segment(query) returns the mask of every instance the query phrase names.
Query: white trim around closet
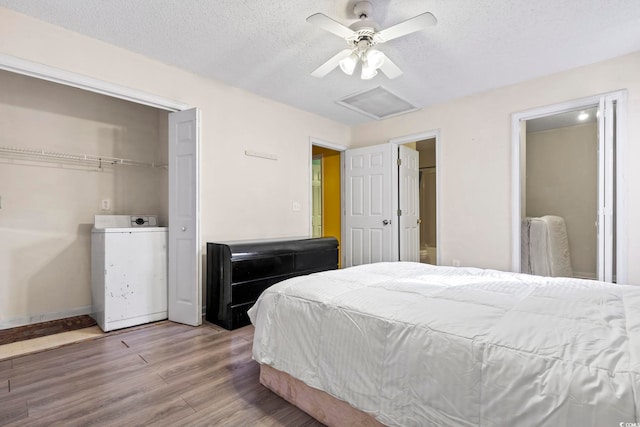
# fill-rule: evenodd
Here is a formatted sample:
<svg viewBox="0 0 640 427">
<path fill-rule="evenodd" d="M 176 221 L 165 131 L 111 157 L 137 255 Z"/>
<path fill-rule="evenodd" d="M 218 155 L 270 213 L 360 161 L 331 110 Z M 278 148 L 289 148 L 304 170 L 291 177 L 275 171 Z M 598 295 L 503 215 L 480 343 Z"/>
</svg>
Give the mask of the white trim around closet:
<svg viewBox="0 0 640 427">
<path fill-rule="evenodd" d="M 164 98 L 145 92 L 136 90 L 72 72 L 0 53 L 0 69 L 77 88 L 88 91 L 101 94 L 160 109 L 170 111 L 180 111 L 188 109 L 188 105 Z"/>
</svg>

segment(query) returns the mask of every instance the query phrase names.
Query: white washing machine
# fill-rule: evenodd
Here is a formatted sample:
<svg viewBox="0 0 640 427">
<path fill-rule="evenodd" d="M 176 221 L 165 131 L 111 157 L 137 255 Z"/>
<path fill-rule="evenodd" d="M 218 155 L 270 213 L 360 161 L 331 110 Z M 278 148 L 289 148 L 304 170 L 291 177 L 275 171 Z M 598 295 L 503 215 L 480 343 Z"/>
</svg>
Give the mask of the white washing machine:
<svg viewBox="0 0 640 427">
<path fill-rule="evenodd" d="M 165 319 L 167 314 L 167 227 L 157 227 L 157 217 L 152 215 L 96 215 L 92 236 L 91 257 L 92 261 L 92 291 L 93 317 L 104 332 Z"/>
</svg>

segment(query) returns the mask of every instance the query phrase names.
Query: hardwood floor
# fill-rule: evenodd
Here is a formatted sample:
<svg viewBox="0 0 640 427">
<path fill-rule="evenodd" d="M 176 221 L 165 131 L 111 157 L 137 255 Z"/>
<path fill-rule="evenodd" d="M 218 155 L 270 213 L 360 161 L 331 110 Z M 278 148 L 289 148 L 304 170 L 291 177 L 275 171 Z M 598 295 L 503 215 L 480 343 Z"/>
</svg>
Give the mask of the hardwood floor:
<svg viewBox="0 0 640 427">
<path fill-rule="evenodd" d="M 74 426 L 97 425 L 130 426 L 138 425 L 169 426 L 322 426 L 318 422 L 259 384 L 259 366 L 251 357 L 253 327 L 249 326 L 229 332 L 209 323 L 196 328 L 165 321 L 143 328 L 117 333 L 108 333 L 103 337 L 33 354 L 0 361 L 0 426 L 46 426 L 55 425 Z"/>
</svg>

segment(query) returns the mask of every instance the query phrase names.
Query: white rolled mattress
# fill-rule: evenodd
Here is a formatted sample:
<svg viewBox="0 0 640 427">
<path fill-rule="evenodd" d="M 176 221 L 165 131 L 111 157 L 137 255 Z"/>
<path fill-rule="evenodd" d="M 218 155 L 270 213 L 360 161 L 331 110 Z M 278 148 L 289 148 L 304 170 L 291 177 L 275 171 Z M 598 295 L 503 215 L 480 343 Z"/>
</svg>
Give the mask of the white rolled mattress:
<svg viewBox="0 0 640 427">
<path fill-rule="evenodd" d="M 521 272 L 544 276 L 563 277 L 573 277 L 567 229 L 564 219 L 560 216 L 546 215 L 538 218 L 523 218 L 521 232 Z"/>
<path fill-rule="evenodd" d="M 640 288 L 579 279 L 542 277 L 470 268 L 440 267 L 422 264 L 398 262 L 373 264 L 297 277 L 277 284 L 266 290 L 248 313 L 255 327 L 253 358 L 372 414 L 383 423 L 392 426 L 616 426 L 623 422 L 640 422 Z"/>
</svg>

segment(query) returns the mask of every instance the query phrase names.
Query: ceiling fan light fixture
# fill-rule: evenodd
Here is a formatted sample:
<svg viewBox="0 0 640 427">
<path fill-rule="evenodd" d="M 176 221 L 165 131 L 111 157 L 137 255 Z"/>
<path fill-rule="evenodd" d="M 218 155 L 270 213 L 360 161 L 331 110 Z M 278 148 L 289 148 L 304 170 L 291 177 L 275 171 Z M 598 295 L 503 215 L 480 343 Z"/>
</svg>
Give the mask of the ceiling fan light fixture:
<svg viewBox="0 0 640 427">
<path fill-rule="evenodd" d="M 363 62 L 362 70 L 361 75 L 361 79 L 366 80 L 367 80 L 371 79 L 377 75 L 377 69 L 366 62 Z"/>
<path fill-rule="evenodd" d="M 378 50 L 373 48 L 369 48 L 365 54 L 367 63 L 372 67 L 376 69 L 380 68 L 384 61 L 384 54 Z"/>
<path fill-rule="evenodd" d="M 346 57 L 339 61 L 339 65 L 341 69 L 344 73 L 348 75 L 352 75 L 358 62 L 359 58 L 355 53 L 351 53 L 350 55 Z"/>
</svg>

